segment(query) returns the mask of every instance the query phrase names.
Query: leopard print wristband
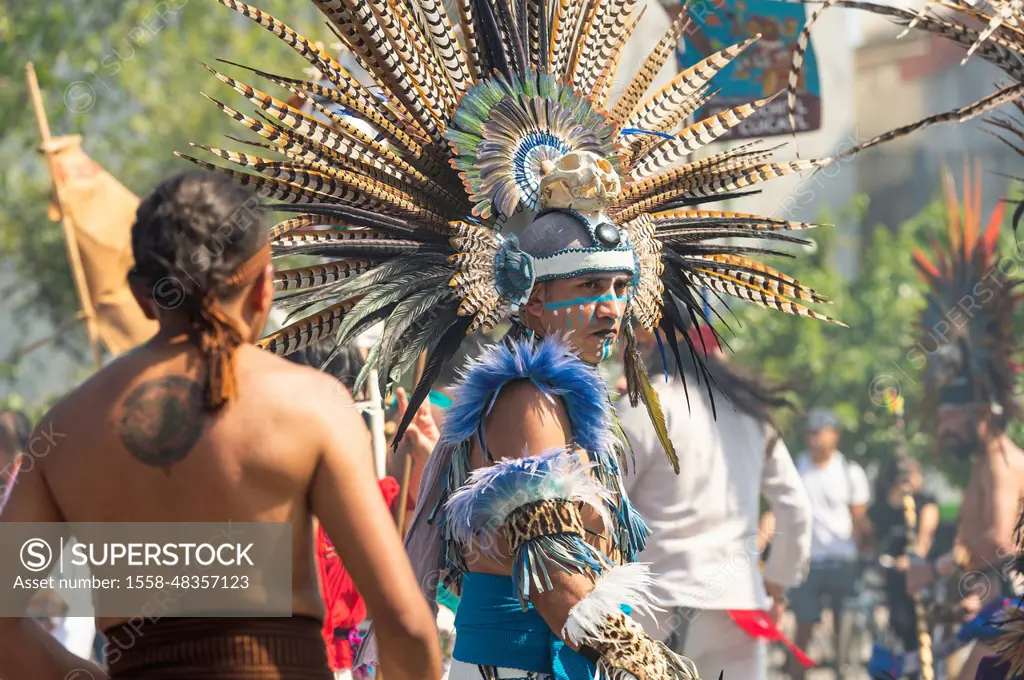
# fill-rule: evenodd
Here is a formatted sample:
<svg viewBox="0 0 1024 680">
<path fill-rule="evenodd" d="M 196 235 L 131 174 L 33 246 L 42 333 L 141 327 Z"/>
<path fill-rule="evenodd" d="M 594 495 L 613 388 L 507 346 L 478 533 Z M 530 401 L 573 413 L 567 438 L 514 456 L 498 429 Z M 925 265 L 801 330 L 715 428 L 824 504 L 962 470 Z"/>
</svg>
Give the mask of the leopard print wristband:
<svg viewBox="0 0 1024 680">
<path fill-rule="evenodd" d="M 576 534 L 583 537 L 584 529 L 581 514 L 575 503 L 562 499 L 550 499 L 530 503 L 517 508 L 508 515 L 503 525 L 512 554 L 516 554 L 523 544 L 538 537 L 562 534 Z"/>
<path fill-rule="evenodd" d="M 622 613 L 613 616 L 609 616 L 597 635 L 586 641 L 586 646 L 596 651 L 600 657 L 599 666 L 605 669 L 610 678 L 627 677 L 626 672 L 639 680 L 698 680 L 698 673 L 693 662 L 670 651 L 665 645 L 650 638 L 636 621 Z"/>
</svg>

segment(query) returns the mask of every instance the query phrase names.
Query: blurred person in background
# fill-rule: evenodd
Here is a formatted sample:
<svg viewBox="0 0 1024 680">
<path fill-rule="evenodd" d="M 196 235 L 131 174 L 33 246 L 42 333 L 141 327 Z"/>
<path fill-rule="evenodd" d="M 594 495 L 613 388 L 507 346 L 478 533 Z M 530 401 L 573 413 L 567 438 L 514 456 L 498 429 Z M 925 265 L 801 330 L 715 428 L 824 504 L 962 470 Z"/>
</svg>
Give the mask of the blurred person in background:
<svg viewBox="0 0 1024 680">
<path fill-rule="evenodd" d="M 361 640 L 360 625 L 368 618 L 366 605 L 322 525 L 316 520 L 316 543 L 319 580 L 326 609 L 322 632 L 327 649 L 328 661 L 337 680 L 348 680 L 352 678 L 353 660 Z M 351 393 L 355 394 L 355 381 L 365 362 L 361 350 L 353 344 L 344 346 L 332 357 L 335 345 L 331 338 L 316 343 L 293 355 L 296 361 L 331 375 Z M 399 447 L 399 454 L 412 456 L 415 466 L 421 468 L 440 435 L 432 421 L 429 408 L 424 404 Z M 383 500 L 393 514 L 401 491 L 399 482 L 395 477 L 387 476 L 378 480 Z M 404 390 L 398 391 L 400 417 L 404 415 L 407 399 Z M 408 510 L 414 508 L 415 496 L 411 489 Z"/>
<path fill-rule="evenodd" d="M 482 332 L 475 332 L 468 337 L 458 353 L 446 364 L 428 401 L 422 404 L 398 446 L 388 446 L 386 452 L 386 469 L 390 474 L 379 480 L 383 497 L 393 514 L 401 496 L 400 480 L 404 478 L 404 464 L 407 457 L 411 462 L 406 504 L 406 527 L 415 507 L 422 472 L 440 435 L 439 426 L 445 409 L 450 402 L 447 392 L 456 380 L 458 373 L 491 340 Z M 362 638 L 360 625 L 367 617 L 366 608 L 329 541 L 320 528 L 318 532 L 318 558 L 328 615 L 325 619 L 324 636 L 331 665 L 338 678 L 351 678 L 352 663 Z M 312 345 L 303 352 L 295 354 L 301 362 L 318 369 L 322 367 L 353 392 L 357 377 L 365 364 L 364 352 L 353 344 L 342 347 L 326 365 L 335 345 L 329 339 Z M 451 654 L 454 644 L 454 619 L 459 599 L 443 587 L 439 589 L 437 625 L 440 636 L 443 675 L 451 664 Z M 405 388 L 395 390 L 395 409 L 389 413 L 390 436 L 407 411 L 409 399 Z M 364 382 L 359 399 L 364 398 L 366 386 Z"/>
<path fill-rule="evenodd" d="M 908 591 L 906 575 L 912 558 L 927 559 L 933 546 L 940 517 L 939 508 L 935 497 L 923 491 L 923 479 L 919 462 L 914 459 L 907 460 L 909 483 L 917 515 L 915 545 L 906 551 L 906 526 L 903 499 L 903 489 L 898 459 L 889 459 L 875 480 L 874 500 L 867 512 L 872 532 L 871 541 L 877 554 L 896 558 L 895 569 L 886 570 L 886 601 L 889 612 L 889 625 L 902 643 L 905 651 L 912 651 L 918 648 L 917 621 L 913 603 Z"/>
<path fill-rule="evenodd" d="M 790 453 L 772 422 L 773 411 L 790 405 L 782 390 L 728 366 L 712 331 L 704 326 L 700 335 L 691 330 L 691 341 L 698 349 L 709 348 L 706 362 L 709 378 L 690 371 L 666 385 L 660 378 L 665 369 L 658 351 L 648 352 L 648 370 L 660 395 L 671 437 L 680 458 L 680 475 L 665 474 L 661 446 L 644 408 L 630 408 L 628 399 L 621 399 L 617 407 L 624 430 L 633 444 L 635 463 L 633 473 L 625 477 L 627 491 L 653 532 L 639 561 L 651 563 L 655 593 L 665 611 L 641 619 L 649 634 L 663 640 L 671 649 L 693 660 L 702 678 L 762 679 L 767 674 L 767 643 L 743 630 L 733 617 L 752 610 L 767 611 L 769 620 L 777 627 L 785 606 L 785 591 L 803 581 L 810 553 L 811 508 Z M 775 515 L 777 530 L 772 552 L 762 574 L 760 569 L 759 517 L 762 494 Z M 707 384 L 714 384 L 709 398 Z"/>
<path fill-rule="evenodd" d="M 870 535 L 870 526 L 867 519 L 867 505 L 870 499 L 870 488 L 866 473 L 860 465 L 847 459 L 837 448 L 840 437 L 838 418 L 829 409 L 818 407 L 809 412 L 806 424 L 807 450 L 798 455 L 796 465 L 811 505 L 812 519 L 811 562 L 807 580 L 789 593 L 791 606 L 797 622 L 796 645 L 805 649 L 828 601 L 832 614 L 833 625 L 837 631 L 843 614 L 844 600 L 854 595 L 859 577 L 858 554 Z M 805 670 L 792 662 L 790 672 L 798 680 L 803 680 Z M 837 633 L 834 637 L 836 663 L 841 659 L 840 637 Z"/>
<path fill-rule="evenodd" d="M 1019 600 L 1006 606 L 1005 617 L 999 624 L 1001 634 L 987 645 L 994 652 L 981 658 L 975 680 L 1011 680 L 1024 677 L 1024 608 Z M 1019 579 L 1024 579 L 1024 506 L 1018 519 L 1015 534 L 1016 544 L 1013 564 L 1010 568 L 1010 576 Z"/>
<path fill-rule="evenodd" d="M 1 522 L 287 522 L 291 524 L 291 617 L 164 617 L 145 623 L 145 634 L 138 636 L 129 617 L 104 616 L 104 592 L 95 593 L 98 626 L 119 648 L 104 670 L 64 650 L 36 623 L 28 619 L 0 618 L 0 677 L 60 680 L 78 676 L 143 679 L 192 677 L 198 664 L 206 678 L 272 676 L 332 680 L 321 633 L 325 608 L 317 584 L 313 515 L 320 520 L 374 614 L 383 654 L 382 669 L 387 680 L 439 680 L 440 660 L 436 628 L 379 491 L 369 457 L 370 442 L 348 392 L 329 376 L 288 362 L 255 345 L 267 321 L 274 295 L 274 273 L 265 211 L 253 193 L 224 175 L 191 171 L 165 181 L 140 203 L 132 232 L 133 267 L 128 276 L 132 291 L 147 317 L 158 320 L 159 330 L 151 340 L 116 358 L 62 400 L 37 424 L 37 437 L 53 429 L 60 434 L 46 455 L 19 469 L 0 518 Z"/>
<path fill-rule="evenodd" d="M 966 620 L 990 616 L 1000 608 L 1000 599 L 1020 596 L 1020 582 L 1013 568 L 1016 556 L 1015 530 L 1024 494 L 1024 452 L 1006 433 L 1010 423 L 1021 416 L 1016 394 L 1021 367 L 1013 358 L 1021 349 L 1013 321 L 1021 299 L 1016 252 L 999 251 L 999 241 L 1005 206 L 1001 202 L 985 223 L 978 199 L 981 179 L 965 172 L 963 201 L 957 196 L 953 176 L 944 171 L 946 223 L 936 227 L 946 237 L 936 243 L 930 260 L 922 251 L 914 253 L 914 264 L 924 280 L 927 304 L 919 318 L 919 342 L 907 356 L 921 372 L 922 402 L 918 407 L 944 455 L 971 466 L 960 509 L 954 549 L 931 561 L 915 561 L 909 568 L 907 582 L 912 593 L 934 584 L 955 583 L 953 597 L 960 597 L 959 607 Z M 980 659 L 992 650 L 979 640 L 958 675 L 963 680 L 973 680 Z M 963 578 L 949 578 L 959 571 Z"/>
</svg>

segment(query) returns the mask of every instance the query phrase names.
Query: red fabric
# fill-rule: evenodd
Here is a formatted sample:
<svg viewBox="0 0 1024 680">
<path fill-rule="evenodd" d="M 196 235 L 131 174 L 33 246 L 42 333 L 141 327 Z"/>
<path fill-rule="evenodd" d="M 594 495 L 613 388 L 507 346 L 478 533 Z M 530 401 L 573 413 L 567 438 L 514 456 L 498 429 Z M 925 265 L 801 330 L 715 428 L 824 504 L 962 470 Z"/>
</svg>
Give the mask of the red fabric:
<svg viewBox="0 0 1024 680">
<path fill-rule="evenodd" d="M 760 610 L 728 610 L 729 615 L 732 619 L 745 633 L 754 638 L 761 638 L 771 641 L 780 641 L 789 649 L 804 668 L 812 668 L 816 664 L 807 655 L 786 637 L 768 618 L 765 611 Z"/>
<path fill-rule="evenodd" d="M 325 610 L 322 634 L 327 650 L 328 661 L 333 672 L 352 668 L 352 651 L 347 638 L 335 639 L 334 631 L 338 628 L 347 629 L 354 628 L 367 617 L 365 604 L 326 534 L 320 524 L 316 538 L 317 551 L 316 558 Z M 392 507 L 399 493 L 399 484 L 393 477 L 385 477 L 378 482 L 387 506 Z"/>
<path fill-rule="evenodd" d="M 400 484 L 394 477 L 386 477 L 378 481 L 381 489 L 381 490 L 389 507 L 393 508 L 397 499 L 400 494 Z M 407 495 L 406 506 L 407 511 L 415 510 L 415 500 L 411 489 Z"/>
</svg>

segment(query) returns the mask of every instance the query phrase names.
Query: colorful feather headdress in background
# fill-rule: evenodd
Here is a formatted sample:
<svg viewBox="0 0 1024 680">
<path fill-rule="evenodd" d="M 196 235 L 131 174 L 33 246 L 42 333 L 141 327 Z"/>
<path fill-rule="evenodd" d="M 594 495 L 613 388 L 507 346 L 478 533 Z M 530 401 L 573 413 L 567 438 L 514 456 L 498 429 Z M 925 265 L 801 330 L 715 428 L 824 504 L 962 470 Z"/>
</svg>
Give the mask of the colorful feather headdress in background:
<svg viewBox="0 0 1024 680">
<path fill-rule="evenodd" d="M 628 316 L 646 329 L 661 331 L 678 366 L 681 336 L 700 363 L 684 329 L 704 317 L 702 288 L 787 313 L 833 321 L 801 304 L 825 301 L 818 293 L 753 258 L 774 252 L 752 245 L 721 245 L 720 238 L 744 238 L 807 243 L 784 232 L 813 226 L 762 215 L 700 209 L 700 204 L 743 196 L 748 188 L 774 178 L 824 166 L 831 159 L 772 162 L 773 149 L 756 142 L 696 159 L 693 155 L 763 107 L 771 99 L 758 100 L 691 123 L 691 117 L 711 96 L 709 80 L 760 36 L 719 51 L 678 75 L 659 92 L 646 93 L 688 26 L 685 12 L 670 26 L 617 102 L 607 101 L 625 44 L 640 19 L 639 0 L 457 0 L 457 16 L 449 17 L 439 0 L 313 0 L 345 48 L 355 55 L 375 85 L 372 92 L 325 51 L 268 14 L 236 0 L 218 0 L 282 39 L 328 81 L 310 82 L 252 69 L 253 73 L 309 103 L 318 118 L 211 68 L 210 72 L 257 107 L 251 116 L 212 98 L 211 102 L 262 139 L 248 145 L 276 152 L 279 158 L 195 145 L 250 172 L 227 169 L 179 153 L 204 168 L 226 173 L 297 214 L 272 228 L 274 256 L 310 255 L 327 261 L 276 273 L 277 304 L 302 316 L 261 341 L 262 346 L 283 356 L 330 335 L 341 345 L 382 320 L 385 326 L 368 359 L 386 390 L 426 352 L 426 366 L 407 413 L 409 419 L 467 333 L 513 316 L 537 281 L 596 270 L 624 270 L 634 273 Z M 590 243 L 537 257 L 522 250 L 506 223 L 522 211 L 539 230 L 549 208 L 573 215 L 588 229 Z M 646 403 L 671 459 L 674 455 L 629 322 L 625 328 L 630 398 Z M 319 102 L 330 101 L 375 130 L 373 135 Z"/>
<path fill-rule="evenodd" d="M 1007 414 L 1015 412 L 1014 397 L 1017 367 L 1012 358 L 1018 346 L 1012 323 L 1013 310 L 1024 296 L 1017 288 L 1024 280 L 1011 276 L 1020 266 L 1015 259 L 1001 258 L 997 247 L 1004 216 L 1004 203 L 999 203 L 982 229 L 980 169 L 972 180 L 971 173 L 965 173 L 963 205 L 958 199 L 952 177 L 946 170 L 943 174 L 946 209 L 946 244 L 934 243 L 932 259 L 919 250 L 913 253 L 914 264 L 929 287 L 926 307 L 919 321 L 925 337 L 920 346 L 928 353 L 923 372 L 926 411 L 933 413 L 939 404 L 986 403 Z"/>
</svg>

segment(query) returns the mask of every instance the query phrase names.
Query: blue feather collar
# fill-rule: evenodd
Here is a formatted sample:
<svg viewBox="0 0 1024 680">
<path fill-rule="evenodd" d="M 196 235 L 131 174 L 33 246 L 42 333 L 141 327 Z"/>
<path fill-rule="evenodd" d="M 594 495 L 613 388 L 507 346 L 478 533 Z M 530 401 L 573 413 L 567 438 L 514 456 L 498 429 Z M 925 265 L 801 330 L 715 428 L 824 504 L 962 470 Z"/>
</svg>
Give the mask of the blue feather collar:
<svg viewBox="0 0 1024 680">
<path fill-rule="evenodd" d="M 474 436 L 503 387 L 514 380 L 528 379 L 547 395 L 560 397 L 565 405 L 570 419 L 576 444 L 590 452 L 611 452 L 614 446 L 613 423 L 606 386 L 595 368 L 580 360 L 563 338 L 553 335 L 540 340 L 522 339 L 499 343 L 491 348 L 468 367 L 462 383 L 455 389 L 454 404 L 446 413 L 442 436 L 443 442 L 456 445 Z"/>
</svg>

